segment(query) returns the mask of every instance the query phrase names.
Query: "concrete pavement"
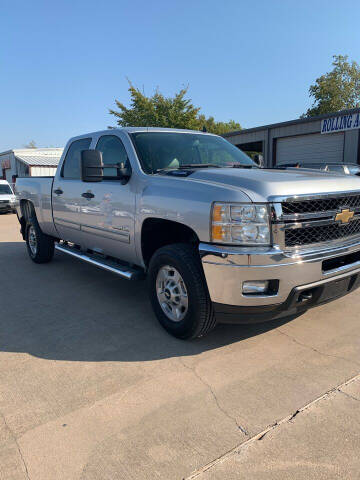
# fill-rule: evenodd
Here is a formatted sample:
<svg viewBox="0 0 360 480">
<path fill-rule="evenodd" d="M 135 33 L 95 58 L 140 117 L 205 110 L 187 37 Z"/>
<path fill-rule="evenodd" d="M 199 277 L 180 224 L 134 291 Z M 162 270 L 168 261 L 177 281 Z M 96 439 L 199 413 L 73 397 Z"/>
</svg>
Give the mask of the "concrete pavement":
<svg viewBox="0 0 360 480">
<path fill-rule="evenodd" d="M 357 478 L 359 441 L 356 432 L 360 417 L 357 401 L 338 391 L 334 391 L 287 421 L 297 411 L 340 385 L 357 399 L 359 390 L 357 379 L 345 386 L 346 381 L 356 377 L 360 371 L 360 333 L 359 316 L 360 296 L 358 292 L 293 319 L 248 326 L 220 325 L 205 339 L 184 343 L 167 335 L 158 324 L 151 310 L 144 283 L 131 283 L 58 253 L 52 263 L 36 266 L 28 258 L 15 215 L 1 215 L 0 223 L 0 480 L 29 479 L 33 480 L 178 479 L 196 477 L 206 480 L 214 478 L 291 478 L 323 478 L 308 475 L 318 472 L 325 478 Z M 282 419 L 281 424 L 266 434 L 261 441 L 250 440 Z"/>
</svg>

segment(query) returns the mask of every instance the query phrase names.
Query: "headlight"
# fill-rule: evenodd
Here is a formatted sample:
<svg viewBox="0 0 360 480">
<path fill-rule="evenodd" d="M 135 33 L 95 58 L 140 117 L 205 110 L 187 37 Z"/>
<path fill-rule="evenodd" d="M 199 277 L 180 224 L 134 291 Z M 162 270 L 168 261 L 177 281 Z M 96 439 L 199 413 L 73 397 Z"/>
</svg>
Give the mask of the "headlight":
<svg viewBox="0 0 360 480">
<path fill-rule="evenodd" d="M 211 233 L 211 241 L 219 243 L 250 245 L 270 245 L 270 239 L 269 213 L 267 205 L 255 204 L 228 204 L 215 202 L 212 210 Z"/>
<path fill-rule="evenodd" d="M 15 203 L 16 199 L 14 198 L 10 198 L 9 201 L 11 203 Z"/>
</svg>

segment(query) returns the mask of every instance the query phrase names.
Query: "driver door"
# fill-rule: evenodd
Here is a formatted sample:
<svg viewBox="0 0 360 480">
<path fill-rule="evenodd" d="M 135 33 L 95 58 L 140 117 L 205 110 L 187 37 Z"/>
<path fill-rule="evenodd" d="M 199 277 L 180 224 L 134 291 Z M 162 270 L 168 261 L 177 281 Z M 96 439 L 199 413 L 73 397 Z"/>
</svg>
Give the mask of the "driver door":
<svg viewBox="0 0 360 480">
<path fill-rule="evenodd" d="M 131 179 L 124 185 L 118 176 L 116 168 L 106 166 L 121 163 L 129 165 L 127 152 L 119 136 L 112 134 L 99 136 L 94 149 L 102 152 L 104 167 L 104 179 L 100 182 L 83 184 L 83 192 L 88 195 L 82 207 L 82 230 L 86 248 L 129 262 L 136 261 L 134 236 L 135 214 L 135 184 Z"/>
</svg>

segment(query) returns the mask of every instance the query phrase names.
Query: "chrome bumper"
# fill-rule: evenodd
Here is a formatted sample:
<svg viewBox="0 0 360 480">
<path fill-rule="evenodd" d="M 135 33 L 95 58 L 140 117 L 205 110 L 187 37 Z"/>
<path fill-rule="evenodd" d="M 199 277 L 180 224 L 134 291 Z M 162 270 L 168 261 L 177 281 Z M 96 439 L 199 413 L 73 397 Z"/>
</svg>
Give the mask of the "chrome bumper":
<svg viewBox="0 0 360 480">
<path fill-rule="evenodd" d="M 329 259 L 351 254 L 360 251 L 360 240 L 355 242 L 324 248 L 301 254 L 288 254 L 277 248 L 247 248 L 223 246 L 200 243 L 199 251 L 211 299 L 214 303 L 245 307 L 278 305 L 284 303 L 295 288 L 306 286 L 310 288 L 330 282 L 335 279 L 353 275 L 360 272 L 360 261 L 328 271 L 323 272 L 323 261 Z M 279 280 L 279 288 L 277 294 L 269 295 L 243 295 L 242 290 L 242 283 L 249 280 Z"/>
</svg>

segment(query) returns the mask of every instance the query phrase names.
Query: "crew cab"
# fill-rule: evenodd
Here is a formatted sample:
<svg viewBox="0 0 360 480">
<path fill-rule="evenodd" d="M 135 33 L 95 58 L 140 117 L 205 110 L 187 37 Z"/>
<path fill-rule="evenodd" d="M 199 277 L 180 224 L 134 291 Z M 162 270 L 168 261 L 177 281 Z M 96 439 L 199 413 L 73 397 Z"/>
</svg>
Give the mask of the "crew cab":
<svg viewBox="0 0 360 480">
<path fill-rule="evenodd" d="M 347 176 L 300 169 L 280 170 L 260 168 L 244 153 L 221 137 L 204 132 L 170 129 L 132 127 L 85 134 L 70 139 L 64 150 L 55 177 L 17 178 L 17 213 L 30 258 L 37 263 L 50 262 L 55 249 L 130 280 L 147 277 L 150 297 L 155 314 L 164 328 L 176 337 L 186 339 L 205 335 L 219 322 L 258 322 L 298 313 L 351 292 L 360 285 L 360 179 L 355 176 Z"/>
</svg>

